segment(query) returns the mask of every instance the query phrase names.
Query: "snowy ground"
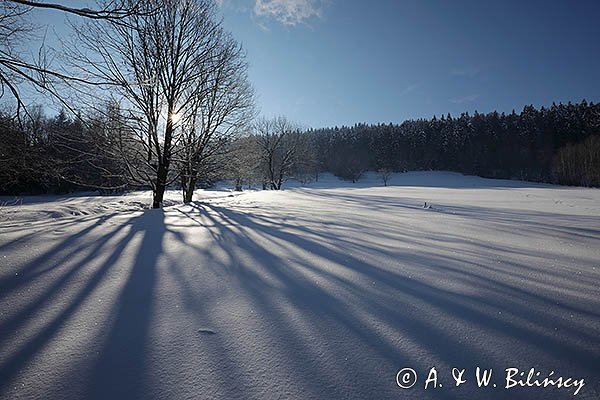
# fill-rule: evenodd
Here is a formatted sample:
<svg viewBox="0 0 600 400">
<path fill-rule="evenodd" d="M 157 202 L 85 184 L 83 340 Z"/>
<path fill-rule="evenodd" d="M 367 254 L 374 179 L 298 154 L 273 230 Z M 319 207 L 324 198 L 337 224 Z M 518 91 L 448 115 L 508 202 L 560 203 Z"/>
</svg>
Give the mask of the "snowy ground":
<svg viewBox="0 0 600 400">
<path fill-rule="evenodd" d="M 180 193 L 169 193 L 170 205 L 163 210 L 141 210 L 150 200 L 148 192 L 119 196 L 80 196 L 69 198 L 28 198 L 0 209 L 0 399 L 8 399 L 288 399 L 544 399 L 600 399 L 600 191 L 475 178 L 448 173 L 411 173 L 394 176 L 386 188 L 373 175 L 355 185 L 326 177 L 308 188 L 296 188 L 279 192 L 257 191 L 231 196 L 229 192 L 198 192 L 192 206 L 176 205 Z M 575 388 L 504 388 L 507 367 L 540 372 L 538 379 L 561 376 L 585 379 L 585 385 L 574 398 Z M 409 367 L 418 373 L 418 383 L 410 389 L 401 389 L 396 382 L 397 371 Z M 489 388 L 477 388 L 475 367 L 493 369 Z M 425 379 L 434 365 L 442 387 L 424 389 Z M 465 369 L 463 386 L 453 388 L 452 368 Z"/>
</svg>

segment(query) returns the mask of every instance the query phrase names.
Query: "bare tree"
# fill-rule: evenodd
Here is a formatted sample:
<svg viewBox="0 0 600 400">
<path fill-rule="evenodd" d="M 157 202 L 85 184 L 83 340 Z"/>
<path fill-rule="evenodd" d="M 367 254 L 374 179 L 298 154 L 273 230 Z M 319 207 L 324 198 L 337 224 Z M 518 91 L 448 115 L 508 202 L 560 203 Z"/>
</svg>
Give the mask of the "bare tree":
<svg viewBox="0 0 600 400">
<path fill-rule="evenodd" d="M 30 73 L 36 66 L 25 61 L 20 53 L 19 45 L 27 41 L 28 36 L 32 29 L 31 25 L 27 23 L 25 16 L 30 9 L 8 1 L 4 1 L 0 3 L 0 99 L 4 98 L 7 94 L 15 100 L 17 117 L 19 116 L 24 104 L 19 93 L 18 85 L 25 81 L 34 79 L 32 74 Z"/>
<path fill-rule="evenodd" d="M 119 1 L 111 0 L 107 2 L 99 9 L 81 8 L 72 7 L 58 3 L 49 3 L 41 1 L 21 0 L 3 0 L 7 2 L 31 8 L 49 9 L 56 10 L 68 13 L 87 18 L 96 19 L 101 19 L 119 22 L 132 15 L 139 12 L 141 1 Z"/>
<path fill-rule="evenodd" d="M 259 155 L 260 154 L 256 137 L 252 135 L 239 137 L 232 141 L 229 145 L 228 161 L 226 165 L 226 176 L 233 181 L 235 190 L 242 191 L 244 183 L 249 189 L 254 183 L 258 183 L 261 179 L 262 175 L 260 170 L 261 162 Z"/>
<path fill-rule="evenodd" d="M 204 77 L 189 95 L 192 100 L 183 112 L 181 155 L 177 160 L 180 166 L 184 202 L 190 202 L 197 182 L 203 173 L 212 173 L 211 167 L 221 166 L 213 161 L 227 150 L 226 145 L 232 137 L 248 127 L 248 123 L 253 118 L 254 104 L 253 92 L 247 77 L 247 65 L 242 49 L 228 33 L 220 32 L 215 37 L 215 43 L 207 57 L 203 59 L 205 65 L 195 65 L 204 72 Z"/>
<path fill-rule="evenodd" d="M 312 136 L 306 132 L 296 133 L 294 161 L 291 169 L 288 174 L 304 186 L 317 179 L 318 174 L 318 165 L 316 157 L 316 147 Z"/>
<path fill-rule="evenodd" d="M 300 130 L 296 127 L 284 117 L 279 117 L 272 119 L 261 118 L 255 125 L 257 141 L 260 151 L 260 156 L 265 176 L 265 180 L 272 190 L 280 190 L 284 181 L 288 178 L 295 161 L 296 152 L 301 135 Z"/>
<path fill-rule="evenodd" d="M 390 168 L 386 168 L 384 167 L 377 170 L 377 171 L 385 186 L 387 187 L 388 183 L 392 173 L 392 171 Z"/>
<path fill-rule="evenodd" d="M 190 134 L 202 119 L 194 111 L 199 109 L 204 97 L 213 86 L 215 62 L 222 53 L 216 50 L 223 44 L 224 34 L 220 23 L 216 21 L 214 2 L 209 0 L 152 0 L 144 3 L 142 11 L 127 17 L 126 24 L 104 24 L 93 21 L 77 28 L 77 44 L 70 49 L 69 56 L 73 65 L 83 75 L 108 89 L 120 102 L 127 117 L 127 124 L 133 134 L 127 137 L 134 139 L 122 142 L 121 154 L 127 164 L 127 171 L 133 183 L 150 186 L 153 191 L 153 208 L 161 207 L 166 187 L 179 179 L 182 169 L 173 167 L 173 163 L 188 157 L 189 138 L 197 138 L 196 134 Z"/>
<path fill-rule="evenodd" d="M 67 107 L 70 107 L 59 94 L 54 85 L 58 81 L 76 81 L 82 83 L 92 83 L 84 78 L 69 74 L 59 69 L 52 67 L 47 52 L 42 43 L 36 57 L 25 56 L 31 52 L 26 52 L 20 47 L 29 42 L 35 27 L 26 19 L 34 9 L 50 9 L 89 19 L 102 20 L 114 24 L 123 24 L 125 19 L 139 12 L 141 1 L 123 0 L 115 0 L 107 1 L 103 7 L 94 10 L 87 8 L 76 8 L 57 3 L 48 3 L 40 1 L 20 0 L 1 0 L 0 5 L 0 99 L 7 95 L 11 97 L 16 105 L 16 114 L 18 118 L 23 110 L 27 114 L 27 108 L 24 100 L 21 95 L 21 85 L 29 85 L 39 91 L 49 94 Z"/>
</svg>

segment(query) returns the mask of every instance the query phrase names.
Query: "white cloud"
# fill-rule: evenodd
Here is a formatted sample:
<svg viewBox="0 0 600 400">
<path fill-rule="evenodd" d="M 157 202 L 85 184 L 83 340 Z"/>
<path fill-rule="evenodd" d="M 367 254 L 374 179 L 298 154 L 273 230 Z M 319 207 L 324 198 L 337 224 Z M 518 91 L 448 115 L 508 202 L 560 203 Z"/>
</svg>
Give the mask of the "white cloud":
<svg viewBox="0 0 600 400">
<path fill-rule="evenodd" d="M 247 0 L 215 0 L 215 4 L 221 9 L 226 10 L 233 11 L 237 13 L 245 13 L 252 9 L 252 3 Z"/>
<path fill-rule="evenodd" d="M 399 92 L 400 97 L 401 96 L 404 96 L 412 92 L 416 89 L 417 89 L 419 85 L 416 83 L 412 83 Z"/>
<path fill-rule="evenodd" d="M 451 102 L 455 104 L 460 104 L 473 102 L 481 97 L 479 94 L 473 94 L 462 97 L 451 99 Z"/>
<path fill-rule="evenodd" d="M 254 14 L 259 17 L 266 17 L 275 19 L 284 25 L 292 26 L 303 23 L 312 18 L 319 18 L 322 16 L 323 4 L 323 0 L 255 0 Z"/>
<path fill-rule="evenodd" d="M 456 68 L 450 71 L 451 75 L 462 77 L 464 77 L 473 78 L 477 76 L 481 73 L 481 69 L 479 67 L 471 66 L 468 66 L 460 68 Z"/>
</svg>

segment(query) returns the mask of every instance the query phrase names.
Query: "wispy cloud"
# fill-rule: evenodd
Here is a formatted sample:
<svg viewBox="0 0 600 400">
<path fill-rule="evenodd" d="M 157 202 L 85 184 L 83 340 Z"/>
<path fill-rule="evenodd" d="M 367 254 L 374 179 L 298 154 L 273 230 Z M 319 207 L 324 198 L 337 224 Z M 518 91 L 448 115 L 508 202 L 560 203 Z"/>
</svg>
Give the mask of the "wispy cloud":
<svg viewBox="0 0 600 400">
<path fill-rule="evenodd" d="M 288 26 L 292 26 L 304 23 L 313 18 L 321 18 L 323 12 L 324 0 L 255 0 L 254 13 L 257 17 L 273 18 L 282 24 Z"/>
<path fill-rule="evenodd" d="M 242 13 L 246 13 L 252 9 L 252 4 L 246 0 L 215 0 L 216 5 L 220 8 L 232 10 L 236 12 Z"/>
<path fill-rule="evenodd" d="M 455 104 L 459 104 L 468 103 L 472 102 L 480 98 L 480 95 L 478 94 L 473 94 L 462 97 L 451 99 L 450 101 Z"/>
<path fill-rule="evenodd" d="M 463 77 L 473 78 L 477 76 L 481 73 L 481 69 L 477 67 L 473 66 L 467 66 L 465 67 L 452 69 L 450 72 L 451 75 Z"/>
<path fill-rule="evenodd" d="M 416 83 L 412 83 L 399 92 L 400 97 L 401 96 L 404 96 L 412 92 L 416 89 L 417 89 L 419 85 Z"/>
</svg>

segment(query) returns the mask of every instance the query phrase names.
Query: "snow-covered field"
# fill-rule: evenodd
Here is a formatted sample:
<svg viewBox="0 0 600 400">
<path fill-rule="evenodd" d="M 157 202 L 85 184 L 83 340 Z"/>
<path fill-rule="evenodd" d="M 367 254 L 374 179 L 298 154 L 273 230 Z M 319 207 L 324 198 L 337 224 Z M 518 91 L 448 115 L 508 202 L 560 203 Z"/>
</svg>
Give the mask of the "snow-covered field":
<svg viewBox="0 0 600 400">
<path fill-rule="evenodd" d="M 340 182 L 328 175 L 308 188 L 298 187 L 280 192 L 254 191 L 241 193 L 198 191 L 193 205 L 178 204 L 180 193 L 169 193 L 165 210 L 142 210 L 150 201 L 150 193 L 134 193 L 123 196 L 29 197 L 0 209 L 0 399 L 477 399 L 600 399 L 600 190 L 584 189 L 466 177 L 451 172 L 395 174 L 386 188 L 372 174 L 356 184 Z M 517 368 L 525 374 L 512 377 L 525 381 L 530 368 L 535 368 L 531 382 L 549 377 L 584 379 L 584 385 L 574 397 L 577 387 L 506 387 L 507 368 Z M 397 385 L 397 372 L 410 367 L 419 375 L 416 385 L 406 390 Z M 476 367 L 494 370 L 488 387 L 479 388 L 475 379 Z M 433 366 L 438 373 L 437 387 L 423 388 Z M 463 384 L 456 388 L 452 368 L 464 369 Z"/>
</svg>

